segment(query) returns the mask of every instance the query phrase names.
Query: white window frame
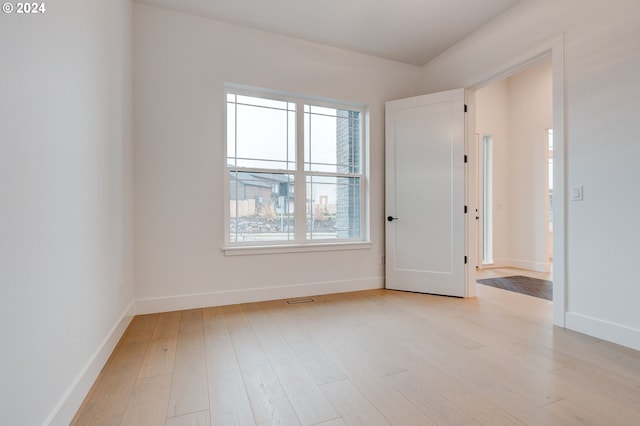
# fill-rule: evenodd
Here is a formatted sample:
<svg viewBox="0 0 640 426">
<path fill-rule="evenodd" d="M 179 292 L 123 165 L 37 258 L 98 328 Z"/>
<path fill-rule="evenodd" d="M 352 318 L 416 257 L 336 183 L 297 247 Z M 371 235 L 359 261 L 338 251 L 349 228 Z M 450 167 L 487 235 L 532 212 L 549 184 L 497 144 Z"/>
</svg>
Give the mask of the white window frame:
<svg viewBox="0 0 640 426">
<path fill-rule="evenodd" d="M 224 175 L 224 224 L 225 242 L 223 248 L 225 255 L 243 255 L 321 251 L 348 250 L 371 248 L 370 235 L 369 200 L 369 117 L 367 105 L 357 103 L 325 99 L 230 83 L 226 83 L 224 93 L 223 167 Z M 304 105 L 350 110 L 360 112 L 360 136 L 361 140 L 360 163 L 360 174 L 349 174 L 360 178 L 360 237 L 341 239 L 307 239 L 306 223 L 307 217 L 307 176 L 345 176 L 345 173 L 317 172 L 305 170 L 304 153 L 305 144 Z M 242 167 L 229 168 L 227 161 L 227 94 L 233 94 L 296 103 L 296 170 L 288 170 Z M 293 174 L 295 183 L 294 202 L 295 228 L 293 240 L 230 242 L 230 170 L 253 172 Z"/>
</svg>

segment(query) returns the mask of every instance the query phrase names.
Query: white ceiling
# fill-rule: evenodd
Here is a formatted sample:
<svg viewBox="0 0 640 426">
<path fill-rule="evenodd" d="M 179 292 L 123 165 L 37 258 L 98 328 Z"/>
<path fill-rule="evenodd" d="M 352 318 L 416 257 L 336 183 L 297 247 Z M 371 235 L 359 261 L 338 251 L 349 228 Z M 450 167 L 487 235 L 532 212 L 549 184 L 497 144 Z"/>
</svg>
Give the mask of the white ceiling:
<svg viewBox="0 0 640 426">
<path fill-rule="evenodd" d="M 138 0 L 144 3 L 195 14 L 227 22 L 294 37 L 415 65 L 422 65 L 522 0 L 300 0 Z"/>
</svg>

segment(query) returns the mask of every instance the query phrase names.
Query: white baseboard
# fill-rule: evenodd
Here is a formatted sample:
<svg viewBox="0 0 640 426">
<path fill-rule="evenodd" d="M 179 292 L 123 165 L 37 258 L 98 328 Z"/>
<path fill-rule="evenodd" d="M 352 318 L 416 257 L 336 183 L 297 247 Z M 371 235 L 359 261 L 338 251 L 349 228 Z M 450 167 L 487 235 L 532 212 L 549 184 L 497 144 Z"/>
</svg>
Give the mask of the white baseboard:
<svg viewBox="0 0 640 426">
<path fill-rule="evenodd" d="M 54 426 L 61 425 L 69 425 L 97 378 L 102 369 L 113 352 L 117 344 L 129 325 L 135 313 L 134 309 L 135 305 L 133 300 L 129 305 L 98 348 L 82 369 L 80 373 L 66 392 L 48 418 L 45 424 Z"/>
<path fill-rule="evenodd" d="M 207 307 L 228 305 L 300 297 L 383 288 L 384 284 L 384 277 L 372 277 L 362 279 L 326 282 L 274 287 L 245 289 L 214 292 L 142 299 L 136 300 L 136 314 L 146 314 Z"/>
<path fill-rule="evenodd" d="M 595 337 L 627 347 L 640 351 L 640 330 L 631 328 L 618 324 L 609 322 L 575 313 L 569 312 L 566 315 L 566 328 Z"/>
<path fill-rule="evenodd" d="M 507 258 L 505 259 L 495 259 L 493 265 L 490 266 L 490 268 L 514 268 L 522 269 L 539 272 L 551 272 L 552 263 L 529 261 L 530 260 L 511 259 Z M 489 268 L 488 266 L 484 268 Z"/>
</svg>

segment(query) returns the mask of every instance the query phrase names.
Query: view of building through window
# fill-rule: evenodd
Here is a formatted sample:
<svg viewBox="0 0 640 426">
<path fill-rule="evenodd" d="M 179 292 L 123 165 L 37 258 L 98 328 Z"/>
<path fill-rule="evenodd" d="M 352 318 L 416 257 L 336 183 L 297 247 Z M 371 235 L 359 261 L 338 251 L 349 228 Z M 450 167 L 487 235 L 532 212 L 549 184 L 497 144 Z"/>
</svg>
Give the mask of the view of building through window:
<svg viewBox="0 0 640 426">
<path fill-rule="evenodd" d="M 229 179 L 229 243 L 256 242 L 292 242 L 301 243 L 317 240 L 362 240 L 363 215 L 362 110 L 341 106 L 313 105 L 307 101 L 291 98 L 274 98 L 247 96 L 229 89 L 227 93 L 227 167 Z"/>
</svg>

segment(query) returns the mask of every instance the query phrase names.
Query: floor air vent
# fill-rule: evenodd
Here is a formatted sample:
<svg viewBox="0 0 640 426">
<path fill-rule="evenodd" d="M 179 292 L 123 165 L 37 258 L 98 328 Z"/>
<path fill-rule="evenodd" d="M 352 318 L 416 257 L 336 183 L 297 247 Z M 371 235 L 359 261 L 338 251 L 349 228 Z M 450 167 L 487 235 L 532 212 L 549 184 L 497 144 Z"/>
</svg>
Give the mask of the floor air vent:
<svg viewBox="0 0 640 426">
<path fill-rule="evenodd" d="M 301 299 L 287 300 L 286 303 L 289 304 L 295 304 L 310 303 L 315 302 L 315 300 L 311 298 L 303 298 Z"/>
</svg>

